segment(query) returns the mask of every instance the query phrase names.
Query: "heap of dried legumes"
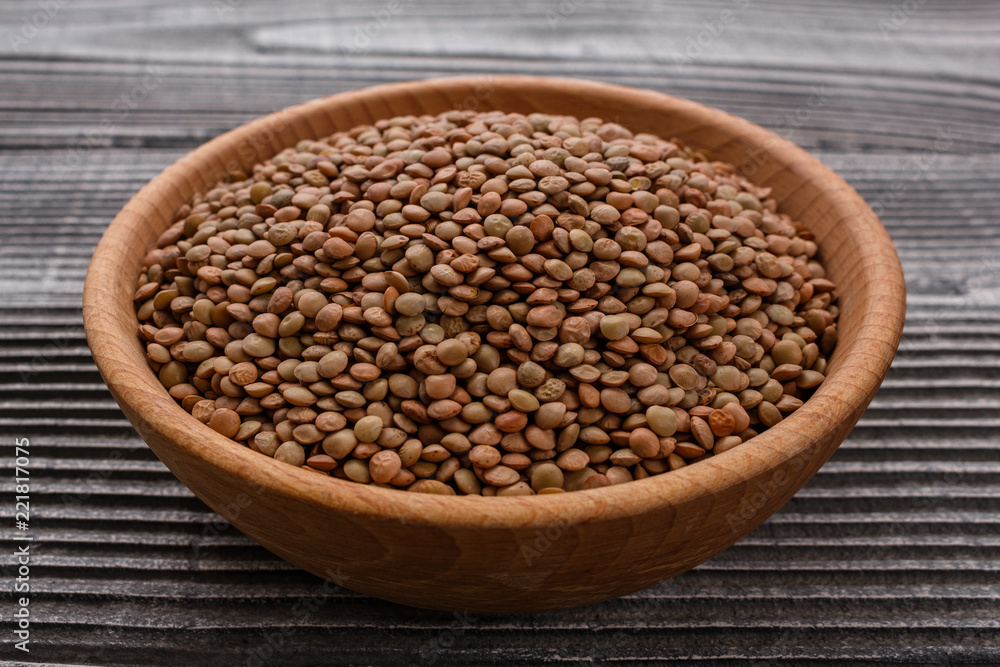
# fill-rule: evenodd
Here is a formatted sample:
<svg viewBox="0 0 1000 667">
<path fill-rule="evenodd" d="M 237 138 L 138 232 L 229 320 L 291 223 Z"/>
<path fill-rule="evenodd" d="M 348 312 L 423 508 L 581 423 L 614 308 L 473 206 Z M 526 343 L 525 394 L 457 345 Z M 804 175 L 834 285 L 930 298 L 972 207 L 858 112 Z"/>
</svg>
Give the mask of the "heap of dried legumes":
<svg viewBox="0 0 1000 667">
<path fill-rule="evenodd" d="M 452 111 L 439 116 L 397 117 L 300 144 L 192 199 L 148 255 L 134 299 L 149 363 L 171 395 L 200 422 L 262 454 L 333 477 L 400 489 L 443 494 L 521 495 L 589 489 L 662 474 L 740 445 L 798 408 L 822 381 L 836 338 L 837 308 L 810 232 L 776 210 L 776 202 L 726 164 L 711 161 L 681 144 L 594 118 Z"/>
</svg>

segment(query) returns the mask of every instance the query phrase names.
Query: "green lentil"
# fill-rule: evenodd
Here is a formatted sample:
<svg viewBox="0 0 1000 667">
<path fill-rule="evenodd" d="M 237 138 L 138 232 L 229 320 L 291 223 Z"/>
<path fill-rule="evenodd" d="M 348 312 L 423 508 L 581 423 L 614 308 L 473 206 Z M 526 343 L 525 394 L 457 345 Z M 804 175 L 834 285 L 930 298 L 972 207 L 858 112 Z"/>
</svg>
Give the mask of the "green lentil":
<svg viewBox="0 0 1000 667">
<path fill-rule="evenodd" d="M 192 198 L 151 251 L 134 295 L 146 357 L 167 390 L 203 424 L 281 462 L 363 483 L 433 494 L 540 495 L 604 486 L 668 472 L 733 448 L 798 409 L 825 378 L 828 357 L 837 341 L 837 307 L 814 243 L 796 232 L 797 224 L 728 166 L 710 162 L 684 146 L 593 119 L 471 111 L 394 119 L 292 146 L 251 171 L 253 178 L 227 180 Z"/>
<path fill-rule="evenodd" d="M 381 433 L 383 428 L 383 424 L 381 418 L 374 416 L 366 416 L 357 421 L 354 427 L 354 434 L 359 442 L 375 442 Z"/>
<path fill-rule="evenodd" d="M 621 316 L 615 315 L 606 316 L 600 320 L 600 327 L 602 335 L 609 340 L 615 341 L 625 338 L 629 332 L 629 327 L 628 320 Z"/>
</svg>

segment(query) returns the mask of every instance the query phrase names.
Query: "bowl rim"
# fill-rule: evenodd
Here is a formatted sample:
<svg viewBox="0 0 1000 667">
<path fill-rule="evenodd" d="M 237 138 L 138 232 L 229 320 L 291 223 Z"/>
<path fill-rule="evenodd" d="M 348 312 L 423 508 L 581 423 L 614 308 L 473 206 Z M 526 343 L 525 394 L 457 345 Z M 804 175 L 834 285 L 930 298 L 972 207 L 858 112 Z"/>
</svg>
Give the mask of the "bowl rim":
<svg viewBox="0 0 1000 667">
<path fill-rule="evenodd" d="M 845 414 L 851 415 L 853 399 L 867 406 L 884 377 L 899 340 L 906 296 L 901 267 L 888 235 L 870 207 L 845 181 L 807 152 L 764 128 L 715 108 L 657 92 L 580 79 L 490 75 L 490 85 L 537 92 L 551 85 L 570 86 L 581 95 L 613 96 L 624 105 L 646 105 L 659 113 L 696 115 L 707 123 L 722 123 L 739 131 L 748 142 L 765 147 L 775 164 L 822 181 L 854 210 L 859 230 L 869 235 L 874 247 L 856 257 L 880 286 L 875 298 L 857 307 L 898 319 L 888 323 L 866 317 L 851 348 L 837 349 L 834 367 L 823 384 L 798 411 L 743 445 L 670 473 L 618 485 L 539 497 L 438 496 L 364 485 L 317 474 L 277 462 L 227 438 L 198 421 L 173 400 L 147 365 L 131 363 L 129 351 L 142 350 L 135 332 L 135 314 L 113 310 L 121 292 L 134 278 L 116 276 L 122 253 L 136 254 L 123 238 L 154 214 L 161 191 L 182 191 L 188 172 L 203 170 L 217 152 L 281 124 L 307 119 L 310 115 L 349 102 L 365 104 L 378 99 L 437 94 L 454 96 L 483 85 L 483 77 L 467 76 L 385 84 L 317 99 L 264 116 L 220 135 L 185 155 L 146 184 L 116 215 L 95 250 L 86 279 L 83 296 L 84 327 L 96 364 L 116 399 L 134 415 L 141 411 L 140 433 L 148 442 L 149 428 L 208 465 L 248 480 L 248 484 L 289 498 L 356 515 L 427 525 L 507 529 L 606 521 L 663 509 L 711 496 L 720 490 L 761 477 L 792 458 L 804 461 L 821 454 L 828 457 L 833 448 L 815 448 Z M 132 326 L 123 326 L 125 314 L 131 316 Z M 347 119 L 344 129 L 357 124 Z"/>
</svg>

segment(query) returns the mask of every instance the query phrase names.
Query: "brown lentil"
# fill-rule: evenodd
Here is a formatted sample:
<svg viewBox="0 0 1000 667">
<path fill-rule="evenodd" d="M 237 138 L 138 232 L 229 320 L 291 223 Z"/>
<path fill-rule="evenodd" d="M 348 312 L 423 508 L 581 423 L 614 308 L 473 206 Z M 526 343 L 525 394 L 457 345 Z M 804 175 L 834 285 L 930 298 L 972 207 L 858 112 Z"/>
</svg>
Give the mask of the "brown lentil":
<svg viewBox="0 0 1000 667">
<path fill-rule="evenodd" d="M 454 111 L 435 116 L 411 116 L 380 121 L 287 149 L 240 178 L 222 182 L 182 207 L 151 252 L 136 286 L 135 300 L 148 362 L 170 394 L 207 426 L 281 462 L 349 480 L 433 494 L 527 495 L 589 489 L 665 473 L 733 448 L 796 411 L 823 380 L 836 339 L 838 308 L 809 232 L 778 210 L 769 192 L 740 177 L 732 165 L 711 161 L 677 141 L 633 133 L 615 124 L 569 117 Z"/>
</svg>

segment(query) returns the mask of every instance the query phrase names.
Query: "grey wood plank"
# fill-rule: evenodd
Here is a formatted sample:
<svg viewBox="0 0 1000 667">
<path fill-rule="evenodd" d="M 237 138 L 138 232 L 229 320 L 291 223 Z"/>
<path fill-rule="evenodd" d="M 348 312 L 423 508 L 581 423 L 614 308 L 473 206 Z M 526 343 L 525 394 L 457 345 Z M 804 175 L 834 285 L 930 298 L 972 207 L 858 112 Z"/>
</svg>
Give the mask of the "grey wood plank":
<svg viewBox="0 0 1000 667">
<path fill-rule="evenodd" d="M 1000 115 L 999 4 L 984 1 L 712 0 L 700 3 L 590 0 L 473 3 L 400 1 L 400 10 L 359 49 L 353 40 L 388 2 L 373 3 L 105 0 L 62 2 L 37 33 L 15 49 L 8 37 L 41 9 L 37 0 L 0 2 L 0 336 L 0 430 L 30 437 L 36 447 L 38 557 L 32 655 L 0 658 L 61 665 L 250 664 L 663 664 L 686 657 L 717 665 L 1000 664 L 1000 519 L 1000 241 Z M 904 341 L 885 385 L 851 436 L 811 483 L 751 536 L 688 574 L 631 596 L 582 609 L 502 618 L 477 618 L 411 610 L 339 590 L 327 596 L 318 580 L 281 562 L 217 517 L 164 469 L 116 410 L 92 364 L 80 329 L 79 292 L 89 256 L 107 222 L 138 188 L 185 152 L 229 128 L 290 104 L 366 85 L 431 76 L 505 73 L 578 76 L 650 88 L 712 104 L 772 128 L 823 159 L 878 208 L 902 258 L 910 295 Z M 687 63 L 685 50 L 726 9 L 734 18 Z M 819 90 L 824 100 L 806 119 L 794 116 Z M 0 488 L 9 491 L 12 461 L 0 457 Z M 300 599 L 318 603 L 310 615 L 293 613 Z M 9 520 L 0 527 L 0 544 L 13 545 Z M 122 96 L 142 97 L 123 115 Z"/>
</svg>

